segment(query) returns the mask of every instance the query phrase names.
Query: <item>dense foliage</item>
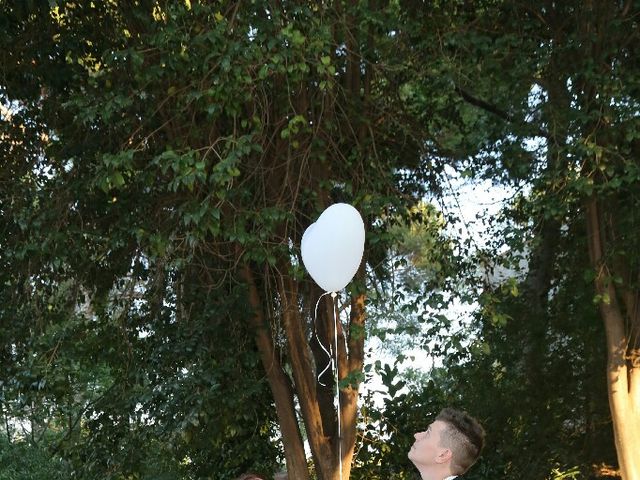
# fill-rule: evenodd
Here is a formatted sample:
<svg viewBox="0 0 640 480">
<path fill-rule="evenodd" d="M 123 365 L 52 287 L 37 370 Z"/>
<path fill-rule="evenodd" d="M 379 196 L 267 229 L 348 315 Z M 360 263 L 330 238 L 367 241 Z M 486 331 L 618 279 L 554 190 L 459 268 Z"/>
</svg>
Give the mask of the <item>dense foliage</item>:
<svg viewBox="0 0 640 480">
<path fill-rule="evenodd" d="M 0 363 L 2 456 L 16 473 L 25 467 L 51 479 L 71 472 L 79 478 L 231 478 L 248 469 L 270 475 L 295 457 L 291 449 L 301 431 L 311 443 L 313 469 L 320 478 L 335 478 L 336 465 L 325 458 L 337 445 L 332 383 L 301 394 L 316 365 L 299 363 L 322 355 L 314 339 L 330 336 L 328 310 L 319 312 L 319 333 L 310 323 L 318 291 L 300 269 L 299 236 L 325 206 L 338 200 L 353 203 L 363 214 L 367 226 L 366 265 L 338 306 L 351 314 L 343 335 L 349 347 L 340 388 L 346 405 L 356 406 L 358 383 L 376 370 L 388 389 L 383 404 L 364 398 L 351 478 L 409 479 L 415 474 L 405 455 L 413 437 L 443 405 L 462 406 L 481 419 L 489 433 L 487 451 L 467 478 L 599 478 L 624 463 L 624 438 L 605 374 L 617 360 L 635 386 L 640 323 L 638 304 L 639 101 L 638 2 L 546 2 L 529 6 L 510 1 L 448 2 L 217 2 L 140 0 L 131 2 L 0 1 L 0 284 Z M 484 244 L 461 233 L 469 227 L 443 206 L 455 170 L 471 180 L 488 180 L 515 193 L 497 218 L 486 219 L 492 240 Z M 393 366 L 371 360 L 362 370 L 363 333 L 430 350 L 439 363 L 426 375 L 401 373 L 404 351 Z M 619 351 L 610 344 L 616 311 L 623 319 L 625 347 Z M 471 319 L 455 318 L 451 306 L 459 300 L 477 306 Z M 312 406 L 318 406 L 323 441 L 316 440 Z M 286 408 L 300 426 L 294 433 L 283 425 Z M 371 320 L 364 326 L 364 295 Z"/>
<path fill-rule="evenodd" d="M 481 463 L 469 474 L 470 478 L 596 478 L 616 474 L 616 463 L 627 459 L 626 478 L 637 478 L 637 448 L 632 446 L 638 430 L 637 409 L 638 270 L 638 149 L 637 2 L 602 3 L 545 2 L 533 8 L 511 2 L 478 2 L 412 10 L 413 28 L 409 29 L 415 50 L 427 68 L 448 84 L 441 92 L 433 91 L 423 77 L 417 77 L 408 89 L 433 132 L 444 131 L 448 134 L 429 143 L 440 158 L 457 159 L 467 177 L 506 187 L 514 194 L 499 217 L 483 218 L 492 240 L 484 245 L 473 237 L 459 245 L 471 262 L 461 265 L 470 284 L 457 293 L 468 293 L 479 302 L 472 321 L 461 331 L 427 338 L 425 343 L 445 346 L 444 368 L 433 372 L 429 386 L 389 400 L 379 431 L 371 436 L 374 465 L 392 464 L 411 443 L 405 425 L 421 428 L 423 413 L 434 414 L 444 405 L 453 403 L 467 408 L 484 420 L 490 434 L 488 448 Z M 627 419 L 612 421 L 610 406 L 614 410 L 625 404 Z M 625 398 L 616 401 L 611 392 L 621 392 Z M 401 479 L 405 468 L 391 470 Z M 396 440 L 389 446 L 384 444 L 389 435 Z M 375 468 L 368 470 L 368 478 L 375 478 Z M 424 409 L 413 418 L 415 406 Z M 629 436 L 624 439 L 625 424 L 629 426 Z"/>
<path fill-rule="evenodd" d="M 229 477 L 248 469 L 271 472 L 284 453 L 271 443 L 281 435 L 290 470 L 303 451 L 298 427 L 283 428 L 286 418 L 297 423 L 293 394 L 297 393 L 317 471 L 328 478 L 337 468 L 332 452 L 342 439 L 336 433 L 331 384 L 306 388 L 315 372 L 302 362 L 317 345 L 306 332 L 310 309 L 319 293 L 301 273 L 298 247 L 302 231 L 328 203 L 342 200 L 357 205 L 371 230 L 370 262 L 384 257 L 387 219 L 407 216 L 423 190 L 418 141 L 404 131 L 395 86 L 388 78 L 394 70 L 379 59 L 389 57 L 394 42 L 382 20 L 397 10 L 397 4 L 377 9 L 346 5 L 336 9 L 310 2 L 256 3 L 144 2 L 3 3 L 3 169 L 2 215 L 3 229 L 3 377 L 7 418 L 28 418 L 37 443 L 39 430 L 54 430 L 59 437 L 52 450 L 69 456 L 79 475 L 138 476 L 168 461 L 166 469 L 185 475 Z M 353 308 L 343 401 L 355 413 L 364 314 Z M 355 440 L 355 423 L 344 430 Z M 292 312 L 290 305 L 303 305 L 302 311 Z M 328 337 L 329 329 L 318 328 L 319 335 Z M 273 395 L 264 394 L 268 382 Z"/>
</svg>

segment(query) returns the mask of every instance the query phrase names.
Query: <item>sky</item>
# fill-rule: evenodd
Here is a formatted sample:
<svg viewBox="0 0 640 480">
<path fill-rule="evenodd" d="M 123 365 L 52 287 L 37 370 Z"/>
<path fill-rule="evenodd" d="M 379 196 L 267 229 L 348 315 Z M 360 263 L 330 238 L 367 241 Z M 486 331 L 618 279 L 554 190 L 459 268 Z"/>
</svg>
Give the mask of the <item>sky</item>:
<svg viewBox="0 0 640 480">
<path fill-rule="evenodd" d="M 452 214 L 459 219 L 456 223 L 447 224 L 447 230 L 450 235 L 459 237 L 463 240 L 472 239 L 478 248 L 485 246 L 490 237 L 487 223 L 482 221 L 495 217 L 504 203 L 512 196 L 513 192 L 503 187 L 494 185 L 489 181 L 470 180 L 448 166 L 445 172 L 448 182 L 445 195 L 437 204 L 439 209 L 448 214 Z M 439 359 L 423 348 L 417 347 L 404 352 L 408 358 L 399 368 L 412 368 L 427 373 L 430 369 L 439 364 Z M 384 348 L 384 343 L 378 337 L 371 337 L 367 339 L 366 349 L 369 353 L 366 363 L 373 363 L 377 360 L 393 365 L 395 358 L 389 351 Z M 454 301 L 446 313 L 449 318 L 459 319 L 459 323 L 453 328 L 464 328 L 464 324 L 471 321 L 471 314 L 476 306 Z M 378 407 L 382 405 L 384 394 L 375 392 L 384 392 L 385 388 L 379 375 L 374 375 L 370 380 L 361 386 L 360 392 L 363 397 L 369 392 L 373 393 L 373 398 Z"/>
</svg>

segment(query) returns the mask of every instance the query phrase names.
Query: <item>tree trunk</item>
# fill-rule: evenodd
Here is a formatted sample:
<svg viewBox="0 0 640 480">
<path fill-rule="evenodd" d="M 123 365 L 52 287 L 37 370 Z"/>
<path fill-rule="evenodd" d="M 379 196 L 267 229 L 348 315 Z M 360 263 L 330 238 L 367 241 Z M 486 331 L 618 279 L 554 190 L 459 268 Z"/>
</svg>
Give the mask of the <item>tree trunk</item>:
<svg viewBox="0 0 640 480">
<path fill-rule="evenodd" d="M 611 412 L 617 455 L 622 480 L 640 480 L 640 355 L 634 344 L 638 328 L 636 311 L 622 311 L 613 279 L 616 273 L 611 270 L 606 257 L 607 249 L 604 223 L 601 219 L 597 199 L 591 198 L 586 206 L 587 228 L 591 263 L 596 270 L 595 289 L 599 299 L 600 313 L 605 326 L 608 356 L 607 367 L 607 379 L 609 402 Z"/>
<path fill-rule="evenodd" d="M 281 277 L 279 286 L 284 328 L 288 343 L 290 360 L 297 398 L 300 405 L 309 443 L 316 468 L 318 478 L 322 480 L 332 478 L 328 475 L 335 463 L 330 443 L 331 438 L 325 434 L 321 412 L 316 394 L 314 370 L 310 350 L 300 314 L 296 284 L 292 279 Z"/>
<path fill-rule="evenodd" d="M 348 387 L 341 389 L 341 401 L 342 435 L 341 439 L 342 448 L 343 476 L 342 480 L 348 479 L 350 473 L 352 460 L 354 455 L 356 439 L 358 406 L 357 406 L 359 382 Z M 354 372 L 362 372 L 364 357 L 364 333 L 365 311 L 365 294 L 354 295 L 351 302 L 350 329 L 348 337 L 348 358 L 346 362 L 346 369 L 341 370 L 341 379 Z"/>
<path fill-rule="evenodd" d="M 333 403 L 319 401 L 315 374 L 316 370 L 298 301 L 299 292 L 295 281 L 288 276 L 280 276 L 277 295 L 281 302 L 279 308 L 286 337 L 294 386 L 282 366 L 273 341 L 267 315 L 265 313 L 254 275 L 249 266 L 244 266 L 241 273 L 249 288 L 249 300 L 254 313 L 251 321 L 261 359 L 273 394 L 282 435 L 289 480 L 309 480 L 310 476 L 302 438 L 294 406 L 294 392 L 299 404 L 318 480 L 345 480 L 349 478 L 356 440 L 358 387 L 359 379 L 340 389 L 340 436 L 336 427 L 338 418 Z M 338 321 L 338 355 L 339 379 L 343 380 L 353 372 L 361 372 L 364 358 L 364 346 L 365 294 L 358 294 L 351 299 L 350 329 L 346 348 L 342 324 Z M 320 315 L 327 344 L 327 337 L 332 337 L 333 315 Z M 338 458 L 342 454 L 342 477 Z M 332 381 L 328 388 L 334 386 Z"/>
<path fill-rule="evenodd" d="M 255 339 L 263 366 L 273 395 L 284 445 L 286 463 L 289 479 L 310 480 L 304 447 L 297 421 L 293 399 L 293 391 L 289 379 L 283 369 L 274 347 L 269 326 L 265 320 L 259 294 L 251 271 L 247 265 L 242 269 L 242 275 L 249 288 L 249 301 L 253 311 L 253 316 L 251 320 L 255 333 Z"/>
</svg>

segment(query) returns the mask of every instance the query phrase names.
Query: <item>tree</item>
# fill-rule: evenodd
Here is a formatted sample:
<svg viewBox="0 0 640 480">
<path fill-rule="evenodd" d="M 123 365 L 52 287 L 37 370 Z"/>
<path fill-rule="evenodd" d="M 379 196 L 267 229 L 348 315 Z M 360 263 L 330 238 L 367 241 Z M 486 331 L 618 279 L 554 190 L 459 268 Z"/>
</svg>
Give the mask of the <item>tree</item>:
<svg viewBox="0 0 640 480">
<path fill-rule="evenodd" d="M 528 274 L 520 286 L 530 322 L 522 324 L 524 340 L 523 359 L 533 385 L 543 381 L 541 338 L 547 338 L 553 299 L 570 274 L 560 263 L 573 258 L 572 268 L 580 270 L 589 259 L 596 301 L 606 336 L 608 395 L 621 478 L 638 479 L 638 433 L 640 429 L 638 385 L 637 256 L 631 245 L 637 243 L 637 143 L 638 94 L 637 79 L 637 5 L 633 2 L 544 3 L 534 7 L 504 2 L 468 5 L 458 4 L 447 11 L 437 10 L 438 24 L 423 21 L 426 29 L 435 29 L 436 42 L 426 43 L 424 31 L 412 30 L 423 43 L 416 49 L 425 61 L 439 49 L 441 61 L 424 72 L 426 77 L 434 69 L 460 98 L 457 103 L 446 102 L 441 115 L 430 121 L 439 121 L 443 135 L 432 142 L 439 152 L 474 156 L 465 163 L 471 174 L 521 188 L 510 217 L 523 227 L 503 237 L 511 244 L 513 257 L 526 256 L 529 262 Z M 422 77 L 410 86 L 415 98 L 429 99 Z M 434 17 L 433 12 L 416 7 L 412 15 Z M 568 254 L 576 248 L 583 258 Z M 471 126 L 479 127 L 465 136 Z"/>
<path fill-rule="evenodd" d="M 4 469 L 0 473 L 1 480 L 15 480 L 30 479 L 41 480 L 50 479 L 61 480 L 68 477 L 69 473 L 67 465 L 59 458 L 51 458 L 41 449 L 24 443 L 8 444 L 5 438 L 0 439 L 0 460 Z"/>
<path fill-rule="evenodd" d="M 204 405 L 186 409 L 192 399 L 182 397 L 184 387 L 200 393 L 216 383 L 206 376 L 206 357 L 228 351 L 218 339 L 238 336 L 229 346 L 244 351 L 242 328 L 227 327 L 246 318 L 272 393 L 290 478 L 310 479 L 296 404 L 299 408 L 319 479 L 339 478 L 338 451 L 342 452 L 343 478 L 348 478 L 355 441 L 358 389 L 362 370 L 365 314 L 364 267 L 348 294 L 318 310 L 315 332 L 311 327 L 315 302 L 321 293 L 301 272 L 298 248 L 302 231 L 333 201 L 348 201 L 361 209 L 371 232 L 369 262 L 384 253 L 385 219 L 404 216 L 424 191 L 418 158 L 422 146 L 403 124 L 404 111 L 398 102 L 392 53 L 396 44 L 393 21 L 399 12 L 396 3 L 367 6 L 343 1 L 331 6 L 309 2 L 206 3 L 141 1 L 43 4 L 5 3 L 2 98 L 12 120 L 3 125 L 5 142 L 4 176 L 15 179 L 3 196 L 6 254 L 6 280 L 12 287 L 3 324 L 19 311 L 19 305 L 29 305 L 38 315 L 25 315 L 20 329 L 11 329 L 5 337 L 5 364 L 43 353 L 33 341 L 37 324 L 54 329 L 74 316 L 76 336 L 88 327 L 94 345 L 107 339 L 109 347 L 82 358 L 106 364 L 110 378 L 100 395 L 80 405 L 64 436 L 66 442 L 81 425 L 91 441 L 108 445 L 107 452 L 126 451 L 114 464 L 124 474 L 140 465 L 135 453 L 152 430 L 145 422 L 189 437 L 206 420 Z M 341 310 L 349 306 L 348 327 L 338 323 L 340 385 L 327 376 L 321 384 L 315 378 L 327 357 L 316 343 L 331 344 L 333 309 Z M 88 464 L 104 470 L 114 462 L 95 448 Z M 202 334 L 205 350 L 180 351 L 192 342 L 181 334 Z M 245 371 L 229 359 L 226 380 Z M 231 382 L 234 396 L 253 382 Z M 333 407 L 334 388 L 340 391 L 340 412 Z M 56 349 L 48 350 L 50 362 L 62 358 Z M 178 426 L 171 421 L 177 411 L 186 417 Z M 204 445 L 185 453 L 196 460 Z M 53 294 L 62 304 L 46 302 Z M 338 414 L 343 432 L 337 432 Z"/>
</svg>

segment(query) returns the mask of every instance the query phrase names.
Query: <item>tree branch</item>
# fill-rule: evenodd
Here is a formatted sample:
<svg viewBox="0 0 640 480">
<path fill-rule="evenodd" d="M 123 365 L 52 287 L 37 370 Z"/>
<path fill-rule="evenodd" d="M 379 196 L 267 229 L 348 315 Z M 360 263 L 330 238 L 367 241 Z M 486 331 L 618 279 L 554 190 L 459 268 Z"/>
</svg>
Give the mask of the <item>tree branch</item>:
<svg viewBox="0 0 640 480">
<path fill-rule="evenodd" d="M 467 103 L 486 111 L 509 123 L 519 123 L 515 117 L 507 112 L 501 109 L 495 105 L 490 103 L 471 94 L 471 93 L 456 85 L 454 88 L 455 92 L 459 94 Z M 546 138 L 549 138 L 549 133 L 545 130 L 538 127 L 534 127 L 536 135 Z M 528 126 L 532 125 L 526 124 Z"/>
</svg>

